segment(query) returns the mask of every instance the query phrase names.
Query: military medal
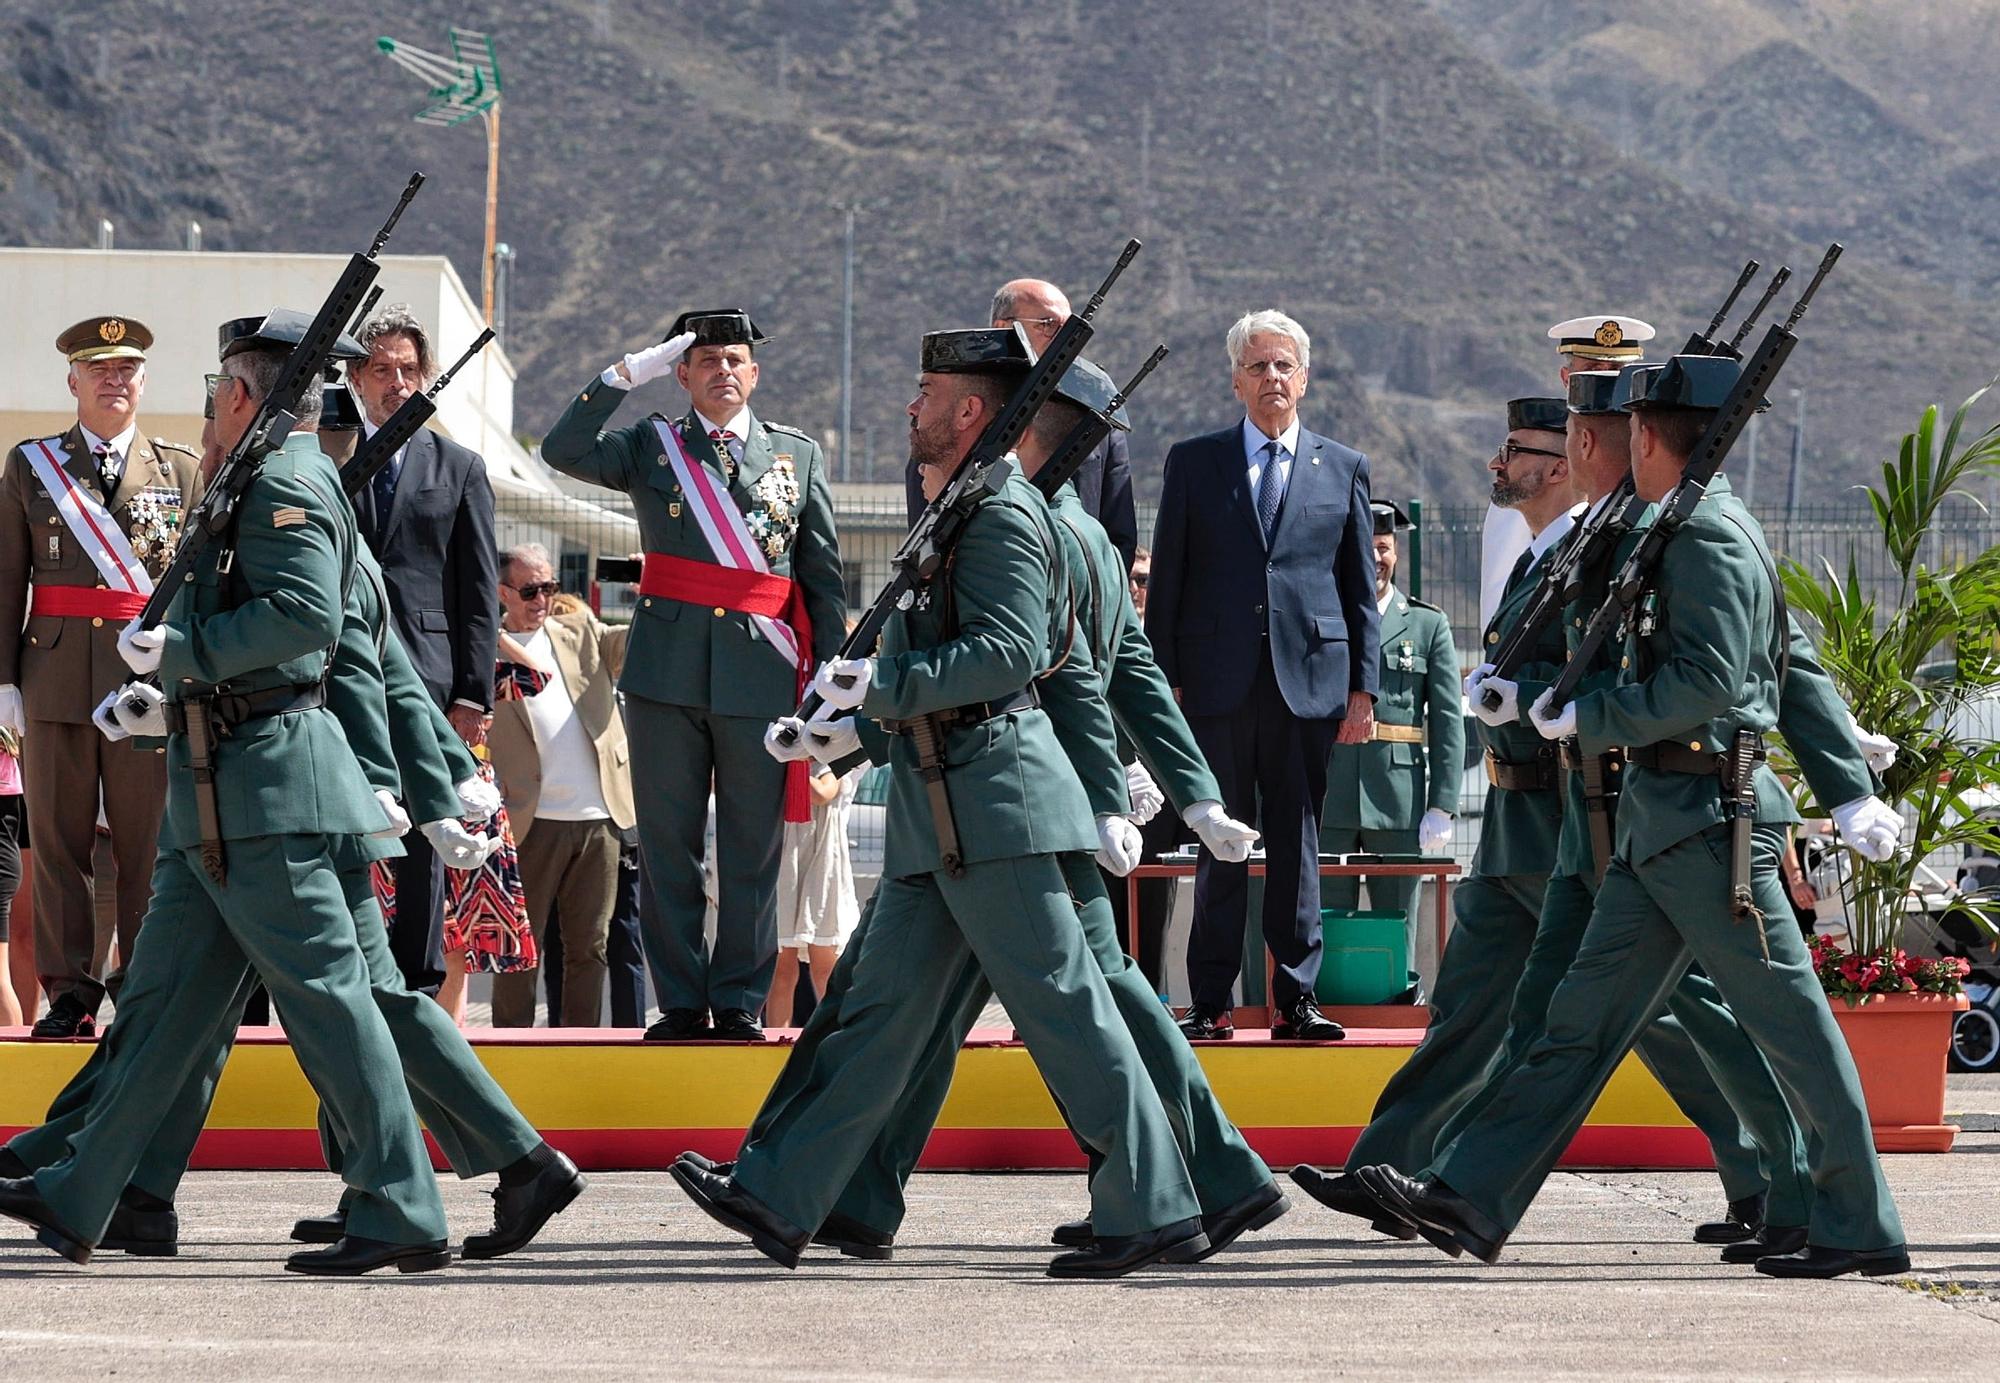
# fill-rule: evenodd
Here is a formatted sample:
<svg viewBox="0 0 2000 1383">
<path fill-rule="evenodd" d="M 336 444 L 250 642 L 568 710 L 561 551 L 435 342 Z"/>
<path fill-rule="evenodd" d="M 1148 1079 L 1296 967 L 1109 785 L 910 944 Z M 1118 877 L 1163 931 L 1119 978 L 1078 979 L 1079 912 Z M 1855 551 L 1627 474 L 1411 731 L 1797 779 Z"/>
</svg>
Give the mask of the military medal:
<svg viewBox="0 0 2000 1383">
<path fill-rule="evenodd" d="M 1400 649 L 1398 667 L 1400 671 L 1409 672 L 1414 671 L 1414 655 L 1413 644 L 1412 640 L 1404 639 L 1400 645 Z"/>
</svg>

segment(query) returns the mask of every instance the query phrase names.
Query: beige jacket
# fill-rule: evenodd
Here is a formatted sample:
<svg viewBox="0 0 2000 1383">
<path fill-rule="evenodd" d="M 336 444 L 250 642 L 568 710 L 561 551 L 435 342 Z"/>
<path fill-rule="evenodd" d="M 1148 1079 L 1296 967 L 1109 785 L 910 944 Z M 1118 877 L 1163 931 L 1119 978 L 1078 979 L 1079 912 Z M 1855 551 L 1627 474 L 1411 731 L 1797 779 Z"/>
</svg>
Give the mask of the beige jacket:
<svg viewBox="0 0 2000 1383">
<path fill-rule="evenodd" d="M 567 616 L 551 616 L 546 624 L 556 661 L 584 728 L 597 750 L 599 784 L 614 825 L 629 829 L 635 818 L 626 732 L 614 695 L 616 679 L 623 666 L 628 627 L 604 625 L 586 610 Z M 516 842 L 524 841 L 532 826 L 542 782 L 541 762 L 527 708 L 521 700 L 509 699 L 497 703 L 487 742 Z"/>
</svg>

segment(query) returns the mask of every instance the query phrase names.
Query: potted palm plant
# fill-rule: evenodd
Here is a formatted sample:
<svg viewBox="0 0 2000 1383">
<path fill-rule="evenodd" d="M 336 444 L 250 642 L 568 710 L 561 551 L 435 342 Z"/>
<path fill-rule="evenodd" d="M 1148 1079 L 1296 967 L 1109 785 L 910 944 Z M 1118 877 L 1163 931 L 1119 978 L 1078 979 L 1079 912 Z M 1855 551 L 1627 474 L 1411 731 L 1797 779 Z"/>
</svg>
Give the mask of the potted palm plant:
<svg viewBox="0 0 2000 1383">
<path fill-rule="evenodd" d="M 1941 851 L 2000 851 L 2000 833 L 1972 805 L 2000 784 L 2000 744 L 1982 736 L 1967 711 L 2000 691 L 2000 545 L 1969 553 L 1954 551 L 1939 526 L 1955 514 L 1984 510 L 1966 482 L 2000 472 L 2000 423 L 1968 438 L 1966 419 L 1986 390 L 1981 389 L 1959 406 L 1939 439 L 1939 407 L 1931 406 L 1867 493 L 1890 573 L 1866 581 L 1851 550 L 1843 573 L 1822 555 L 1817 570 L 1788 558 L 1782 573 L 1788 600 L 1816 635 L 1823 662 L 1861 726 L 1895 741 L 1899 754 L 1883 776 L 1883 797 L 1900 808 L 1909 828 L 1903 851 L 1883 862 L 1854 859 L 1841 884 L 1849 924 L 1846 949 L 1823 937 L 1814 943 L 1814 960 L 1860 1071 L 1879 1148 L 1898 1151 L 1947 1150 L 1958 1129 L 1943 1123 L 1944 1080 L 1952 1023 L 1967 1004 L 1962 992 L 1963 960 L 1914 960 L 1901 949 L 1905 920 L 1921 864 Z M 1958 899 L 1957 908 L 1990 935 L 2000 931 L 2000 898 L 1971 894 Z"/>
</svg>

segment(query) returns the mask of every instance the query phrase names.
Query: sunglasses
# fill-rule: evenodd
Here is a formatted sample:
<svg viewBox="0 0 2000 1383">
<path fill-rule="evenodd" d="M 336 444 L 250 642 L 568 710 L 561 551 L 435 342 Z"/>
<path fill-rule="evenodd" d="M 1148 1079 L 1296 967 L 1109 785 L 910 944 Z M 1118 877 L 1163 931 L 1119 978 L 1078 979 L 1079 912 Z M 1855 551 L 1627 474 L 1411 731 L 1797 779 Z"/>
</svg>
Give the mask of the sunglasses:
<svg viewBox="0 0 2000 1383">
<path fill-rule="evenodd" d="M 521 586 L 508 586 L 524 600 L 531 601 L 543 597 L 552 597 L 560 591 L 560 582 L 553 580 Z"/>
</svg>

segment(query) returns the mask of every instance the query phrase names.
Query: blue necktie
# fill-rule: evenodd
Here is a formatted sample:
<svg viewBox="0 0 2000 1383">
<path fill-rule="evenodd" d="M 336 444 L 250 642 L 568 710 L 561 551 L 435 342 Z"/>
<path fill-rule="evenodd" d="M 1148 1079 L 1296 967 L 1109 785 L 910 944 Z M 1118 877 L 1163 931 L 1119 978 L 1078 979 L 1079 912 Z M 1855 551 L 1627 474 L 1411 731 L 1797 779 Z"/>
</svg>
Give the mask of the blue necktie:
<svg viewBox="0 0 2000 1383">
<path fill-rule="evenodd" d="M 1275 439 L 1266 443 L 1263 450 L 1267 457 L 1262 466 L 1257 492 L 1257 509 L 1260 525 L 1268 545 L 1271 539 L 1284 494 L 1285 484 L 1280 459 L 1280 443 Z"/>
<path fill-rule="evenodd" d="M 375 477 L 372 486 L 374 517 L 374 525 L 378 532 L 386 525 L 401 465 L 401 457 L 392 458 Z"/>
</svg>

